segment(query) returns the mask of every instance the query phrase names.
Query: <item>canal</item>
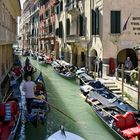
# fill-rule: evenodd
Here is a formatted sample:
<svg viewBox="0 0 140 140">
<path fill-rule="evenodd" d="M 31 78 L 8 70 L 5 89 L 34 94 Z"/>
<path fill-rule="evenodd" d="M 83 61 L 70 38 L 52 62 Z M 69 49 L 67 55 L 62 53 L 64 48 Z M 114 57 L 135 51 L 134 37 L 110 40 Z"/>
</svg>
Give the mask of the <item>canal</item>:
<svg viewBox="0 0 140 140">
<path fill-rule="evenodd" d="M 62 125 L 69 131 L 77 134 L 81 136 L 87 140 L 115 140 L 114 136 L 111 133 L 103 124 L 98 118 L 89 105 L 85 103 L 83 99 L 79 96 L 80 94 L 79 86 L 76 82 L 75 80 L 68 80 L 61 77 L 54 72 L 52 67 L 48 65 L 49 66 L 42 66 L 38 64 L 35 60 L 30 59 L 32 64 L 33 65 L 42 72 L 46 80 L 47 86 L 48 96 L 48 100 L 50 104 L 56 107 L 63 112 L 77 121 L 75 122 L 73 121 L 64 115 L 52 108 L 51 109 L 50 113 L 48 113 L 47 117 L 47 121 L 45 125 L 43 127 L 40 123 L 37 128 L 35 128 L 30 124 L 26 124 L 25 134 L 26 140 L 44 140 L 48 138 L 48 136 L 59 130 L 60 126 L 61 125 Z"/>
</svg>

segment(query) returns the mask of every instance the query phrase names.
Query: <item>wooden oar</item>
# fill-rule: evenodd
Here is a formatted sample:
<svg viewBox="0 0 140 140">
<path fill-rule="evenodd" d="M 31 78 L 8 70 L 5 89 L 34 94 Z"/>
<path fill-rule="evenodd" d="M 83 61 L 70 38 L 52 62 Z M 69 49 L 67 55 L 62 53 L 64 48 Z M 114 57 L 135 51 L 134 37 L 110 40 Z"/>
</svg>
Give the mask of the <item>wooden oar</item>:
<svg viewBox="0 0 140 140">
<path fill-rule="evenodd" d="M 118 121 L 120 121 L 111 114 L 101 107 L 95 104 L 90 100 L 89 101 L 88 97 L 82 96 L 80 97 L 84 98 L 86 102 L 91 104 L 92 105 L 96 106 L 97 107 L 103 111 L 114 119 Z M 97 101 L 98 101 L 98 100 L 97 99 Z"/>
<path fill-rule="evenodd" d="M 14 92 L 12 91 L 5 100 L 4 102 L 6 102 L 12 94 Z"/>
<path fill-rule="evenodd" d="M 72 118 L 65 113 L 63 112 L 59 109 L 52 105 L 46 101 L 44 102 L 56 110 L 61 113 L 65 116 L 72 120 L 72 121 L 77 122 L 77 121 Z"/>
</svg>

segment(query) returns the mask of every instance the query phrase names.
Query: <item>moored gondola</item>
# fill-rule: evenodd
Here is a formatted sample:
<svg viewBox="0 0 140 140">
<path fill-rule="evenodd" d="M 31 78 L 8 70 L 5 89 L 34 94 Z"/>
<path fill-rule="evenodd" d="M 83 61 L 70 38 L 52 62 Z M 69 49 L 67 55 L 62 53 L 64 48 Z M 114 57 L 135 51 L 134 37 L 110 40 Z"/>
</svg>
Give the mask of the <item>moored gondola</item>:
<svg viewBox="0 0 140 140">
<path fill-rule="evenodd" d="M 4 97 L 2 103 L 0 103 L 0 140 L 14 140 L 16 136 L 17 138 L 19 127 L 20 127 L 21 115 L 21 94 L 19 89 L 19 85 L 18 81 L 16 81 L 12 75 L 9 75 L 10 77 L 11 84 L 8 94 L 9 95 Z"/>
<path fill-rule="evenodd" d="M 86 102 L 90 104 L 92 108 L 100 119 L 101 119 L 104 123 L 117 137 L 117 139 L 128 140 L 135 140 L 136 136 L 139 140 L 140 138 L 139 136 L 140 132 L 140 114 L 138 115 L 134 115 L 137 114 L 138 114 L 136 110 L 132 106 L 117 99 L 115 100 L 106 100 L 108 99 L 100 95 L 96 92 L 90 91 L 86 99 Z"/>
<path fill-rule="evenodd" d="M 32 59 L 36 60 L 37 58 L 37 53 L 32 51 L 31 51 L 30 55 Z"/>
<path fill-rule="evenodd" d="M 55 72 L 61 76 L 68 79 L 75 79 L 76 77 L 76 67 L 72 65 L 68 64 L 70 63 L 65 63 L 67 62 L 60 60 L 62 61 L 58 60 L 55 60 L 57 61 L 53 61 L 52 65 Z"/>
<path fill-rule="evenodd" d="M 86 102 L 90 104 L 92 108 L 100 119 L 107 125 L 110 130 L 112 130 L 117 137 L 119 139 L 128 140 L 128 139 L 132 140 L 136 138 L 139 139 L 140 139 L 140 125 L 137 123 L 140 123 L 140 115 L 137 111 L 137 110 L 127 103 L 116 97 L 110 90 L 100 83 L 100 81 L 96 81 L 90 78 L 86 78 L 85 73 L 84 76 L 81 76 L 81 86 L 80 88 L 84 96 L 81 96 L 85 98 L 86 98 Z"/>
</svg>

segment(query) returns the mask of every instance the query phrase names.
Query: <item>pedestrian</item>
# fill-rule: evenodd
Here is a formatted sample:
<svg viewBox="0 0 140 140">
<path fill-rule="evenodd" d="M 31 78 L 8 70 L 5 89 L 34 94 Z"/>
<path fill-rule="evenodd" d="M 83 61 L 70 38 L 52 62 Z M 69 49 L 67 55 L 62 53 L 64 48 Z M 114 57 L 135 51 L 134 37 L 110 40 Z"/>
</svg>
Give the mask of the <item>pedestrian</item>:
<svg viewBox="0 0 140 140">
<path fill-rule="evenodd" d="M 98 72 L 98 77 L 102 78 L 103 72 L 103 63 L 100 57 L 99 59 Z"/>
<path fill-rule="evenodd" d="M 133 65 L 131 59 L 130 61 L 130 57 L 127 57 L 126 61 L 125 59 L 125 69 L 128 70 L 132 70 L 133 69 Z"/>
<path fill-rule="evenodd" d="M 133 69 L 133 65 L 131 59 L 130 61 L 130 57 L 126 57 L 128 58 L 125 60 L 125 69 L 129 71 Z M 130 78 L 130 73 L 126 71 L 125 74 L 127 84 L 128 83 L 130 83 L 131 77 Z"/>
<path fill-rule="evenodd" d="M 35 82 L 31 81 L 31 76 L 27 76 L 26 80 L 25 78 L 25 83 L 23 85 L 22 89 L 25 93 L 26 101 L 27 109 L 28 113 L 31 113 L 31 104 L 33 100 L 35 97 L 35 95 L 34 94 L 36 85 Z"/>
</svg>

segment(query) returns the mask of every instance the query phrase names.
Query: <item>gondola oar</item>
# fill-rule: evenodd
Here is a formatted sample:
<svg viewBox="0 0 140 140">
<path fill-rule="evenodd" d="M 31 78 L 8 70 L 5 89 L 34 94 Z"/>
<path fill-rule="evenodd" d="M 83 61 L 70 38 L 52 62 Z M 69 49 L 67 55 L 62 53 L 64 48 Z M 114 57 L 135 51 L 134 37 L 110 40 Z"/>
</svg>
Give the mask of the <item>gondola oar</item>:
<svg viewBox="0 0 140 140">
<path fill-rule="evenodd" d="M 77 122 L 77 121 L 72 118 L 65 113 L 63 112 L 59 109 L 52 105 L 46 101 L 44 102 L 56 110 L 61 113 L 65 116 L 72 120 L 72 121 Z"/>
</svg>

